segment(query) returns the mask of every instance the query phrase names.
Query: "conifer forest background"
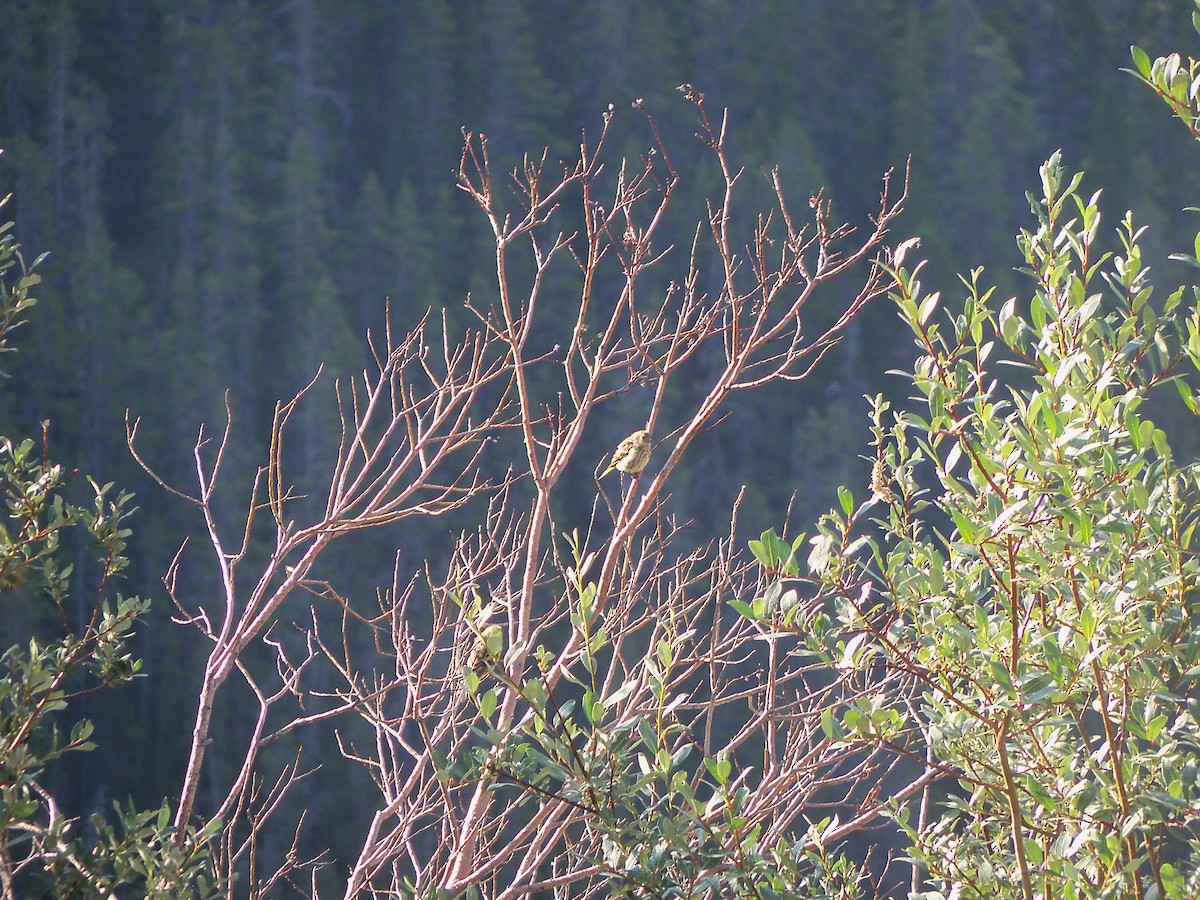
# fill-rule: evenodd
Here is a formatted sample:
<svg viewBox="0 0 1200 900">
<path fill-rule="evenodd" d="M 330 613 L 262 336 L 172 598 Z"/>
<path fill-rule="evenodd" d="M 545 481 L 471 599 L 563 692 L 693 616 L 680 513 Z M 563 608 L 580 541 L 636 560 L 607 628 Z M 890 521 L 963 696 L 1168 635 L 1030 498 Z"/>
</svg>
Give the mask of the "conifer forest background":
<svg viewBox="0 0 1200 900">
<path fill-rule="evenodd" d="M 677 86 L 691 83 L 713 110 L 729 109 L 729 156 L 745 170 L 746 210 L 768 192 L 772 166 L 798 208 L 821 187 L 840 220 L 862 223 L 878 206 L 881 173 L 912 166 L 908 202 L 892 238 L 920 235 L 930 283 L 953 284 L 955 274 L 983 265 L 1004 297 L 1021 290 L 1013 235 L 1030 221 L 1025 192 L 1052 151 L 1105 189 L 1099 204 L 1112 224 L 1131 208 L 1149 229 L 1142 250 L 1167 282 L 1189 277 L 1167 254 L 1190 245 L 1200 187 L 1194 144 L 1185 129 L 1165 125 L 1161 104 L 1126 72 L 1131 42 L 1157 53 L 1191 46 L 1190 5 L 1179 0 L 356 0 L 0 0 L 0 187 L 27 259 L 47 251 L 36 308 L 1 367 L 0 434 L 37 435 L 45 419 L 56 459 L 138 495 L 123 590 L 154 603 L 135 640 L 147 676 L 118 691 L 84 698 L 79 713 L 96 721 L 95 751 L 62 759 L 47 779 L 73 816 L 129 798 L 143 808 L 178 790 L 205 650 L 173 617 L 161 580 L 184 541 L 203 526 L 195 510 L 150 481 L 126 448 L 126 415 L 140 420 L 138 452 L 171 484 L 194 482 L 193 446 L 202 423 L 219 435 L 228 398 L 234 430 L 224 478 L 247 491 L 269 442 L 274 408 L 324 370 L 292 433 L 296 483 L 327 469 L 336 448 L 333 383 L 368 364 L 366 332 L 410 328 L 429 311 L 466 324 L 468 297 L 485 306 L 497 287 L 492 232 L 455 180 L 466 131 L 486 134 L 496 171 L 520 165 L 522 155 L 569 158 L 613 109 L 609 140 L 636 161 L 653 145 L 645 116 L 680 155 L 697 145 L 695 113 Z M 867 395 L 881 392 L 902 405 L 907 386 L 886 371 L 910 365 L 915 352 L 890 303 L 873 303 L 808 380 L 751 396 L 698 438 L 672 476 L 668 509 L 702 540 L 724 533 L 738 492 L 743 534 L 814 519 L 835 502 L 835 486 L 869 479 Z M 404 565 L 448 559 L 454 515 L 379 529 L 324 556 L 315 574 L 345 597 L 372 597 Z M 289 798 L 323 822 L 334 853 L 351 854 L 370 809 L 355 808 L 361 775 L 350 769 L 337 795 L 299 785 Z M 643 425 L 651 395 L 635 386 L 588 433 L 579 458 L 598 465 L 624 435 Z M 1169 405 L 1156 414 L 1182 458 L 1200 448 L 1191 418 Z M 215 753 L 255 710 L 251 696 L 221 708 L 213 727 Z M 581 467 L 557 516 L 586 519 L 597 485 Z M 701 214 L 720 174 L 698 166 L 676 202 Z M 215 574 L 183 555 L 175 589 L 203 597 Z M 16 609 L 0 611 L 3 645 L 38 624 Z M 306 745 L 309 765 L 345 766 L 332 739 Z M 685 255 L 694 235 L 683 230 L 656 239 Z M 89 562 L 84 547 L 71 549 L 86 582 Z M 812 314 L 838 307 L 835 289 Z M 541 303 L 555 304 L 553 272 Z M 550 352 L 557 337 L 533 335 Z"/>
</svg>

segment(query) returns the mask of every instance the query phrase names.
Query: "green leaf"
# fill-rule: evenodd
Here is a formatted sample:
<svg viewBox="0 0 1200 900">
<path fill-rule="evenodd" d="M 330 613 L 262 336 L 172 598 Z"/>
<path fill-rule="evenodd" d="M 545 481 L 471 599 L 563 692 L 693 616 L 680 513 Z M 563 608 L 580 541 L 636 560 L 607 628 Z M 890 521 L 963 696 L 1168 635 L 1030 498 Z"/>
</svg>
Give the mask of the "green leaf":
<svg viewBox="0 0 1200 900">
<path fill-rule="evenodd" d="M 672 769 L 679 769 L 696 747 L 691 743 L 685 743 L 672 753 L 670 759 Z"/>
<path fill-rule="evenodd" d="M 729 605 L 736 611 L 745 618 L 753 620 L 757 619 L 750 605 L 745 601 L 734 599 L 728 601 Z"/>
<path fill-rule="evenodd" d="M 659 661 L 665 670 L 671 667 L 673 656 L 673 651 L 670 642 L 665 638 L 660 638 L 657 644 L 656 650 Z"/>
<path fill-rule="evenodd" d="M 1152 742 L 1157 741 L 1160 733 L 1167 723 L 1168 719 L 1166 715 L 1161 714 L 1145 724 L 1145 736 L 1147 740 Z"/>
<path fill-rule="evenodd" d="M 524 684 L 522 688 L 522 695 L 531 706 L 535 709 L 540 709 L 544 708 L 545 700 L 545 694 L 542 683 L 540 679 L 534 678 Z"/>
<path fill-rule="evenodd" d="M 728 783 L 728 779 L 732 769 L 728 751 L 724 750 L 718 752 L 715 759 L 705 759 L 705 766 L 719 785 L 724 786 Z"/>
<path fill-rule="evenodd" d="M 937 292 L 933 292 L 926 297 L 921 303 L 918 310 L 918 321 L 921 325 L 925 325 L 930 317 L 937 307 L 940 299 L 940 294 Z"/>
<path fill-rule="evenodd" d="M 992 660 L 987 663 L 987 666 L 995 683 L 1011 698 L 1016 699 L 1016 692 L 1011 680 L 1010 674 L 1006 666 L 996 660 Z"/>
<path fill-rule="evenodd" d="M 973 523 L 969 521 L 961 511 L 954 507 L 950 507 L 949 511 L 954 522 L 959 537 L 968 544 L 974 543 L 978 530 Z"/>
<path fill-rule="evenodd" d="M 1135 45 L 1131 47 L 1131 54 L 1133 61 L 1138 73 L 1144 78 L 1149 78 L 1151 70 L 1150 61 L 1146 53 Z M 1193 16 L 1197 15 L 1193 12 Z"/>
<path fill-rule="evenodd" d="M 852 514 L 854 507 L 853 495 L 845 486 L 839 486 L 837 491 L 839 500 L 843 512 L 847 517 Z"/>
<path fill-rule="evenodd" d="M 496 693 L 494 689 L 489 689 L 480 697 L 479 704 L 479 710 L 481 715 L 485 720 L 489 720 L 497 708 L 498 700 Z"/>
</svg>

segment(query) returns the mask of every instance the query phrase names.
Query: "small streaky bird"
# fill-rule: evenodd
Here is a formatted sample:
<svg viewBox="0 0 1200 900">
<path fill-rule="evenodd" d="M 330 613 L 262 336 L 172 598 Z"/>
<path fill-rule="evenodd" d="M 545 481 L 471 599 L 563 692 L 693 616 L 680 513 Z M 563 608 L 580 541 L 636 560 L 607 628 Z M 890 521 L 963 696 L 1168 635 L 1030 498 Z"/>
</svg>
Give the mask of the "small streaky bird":
<svg viewBox="0 0 1200 900">
<path fill-rule="evenodd" d="M 636 476 L 641 473 L 647 464 L 651 453 L 651 444 L 649 434 L 646 430 L 637 430 L 619 443 L 608 466 L 600 477 L 603 477 L 614 469 L 618 471 Z"/>
<path fill-rule="evenodd" d="M 504 641 L 504 630 L 500 624 L 489 621 L 504 605 L 493 601 L 487 604 L 473 616 L 464 609 L 464 619 L 458 623 L 450 666 L 452 691 L 452 698 L 456 703 L 464 697 L 465 673 L 469 671 L 482 680 L 490 672 L 495 673 L 501 666 Z"/>
<path fill-rule="evenodd" d="M 480 632 L 475 638 L 467 656 L 466 667 L 478 677 L 482 678 L 492 667 L 498 663 L 499 652 L 502 648 L 503 640 L 503 630 L 499 624 L 493 623 L 484 626 Z"/>
</svg>

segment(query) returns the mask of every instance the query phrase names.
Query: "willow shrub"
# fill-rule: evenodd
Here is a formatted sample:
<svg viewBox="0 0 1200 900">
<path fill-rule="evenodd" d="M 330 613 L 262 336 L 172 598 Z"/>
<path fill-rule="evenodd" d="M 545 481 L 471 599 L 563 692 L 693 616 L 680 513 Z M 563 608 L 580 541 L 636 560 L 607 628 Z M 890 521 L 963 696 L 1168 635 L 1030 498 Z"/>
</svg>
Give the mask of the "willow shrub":
<svg viewBox="0 0 1200 900">
<path fill-rule="evenodd" d="M 1172 381 L 1194 413 L 1200 404 L 1179 373 L 1200 364 L 1200 327 L 1194 293 L 1180 288 L 1156 306 L 1131 216 L 1120 223 L 1120 254 L 1097 253 L 1098 196 L 1079 196 L 1080 175 L 1067 179 L 1057 153 L 1041 169 L 1042 198 L 1029 195 L 1037 225 L 1018 239 L 1034 289 L 1028 300 L 997 302 L 973 271 L 961 302 L 951 310 L 898 260 L 896 302 L 922 353 L 909 376 L 916 395 L 910 409 L 895 412 L 881 398 L 874 401 L 875 467 L 870 499 L 859 505 L 844 491 L 842 509 L 823 518 L 809 558 L 816 589 L 810 602 L 794 604 L 783 626 L 803 636 L 799 655 L 817 656 L 833 666 L 906 673 L 905 689 L 827 714 L 826 730 L 836 740 L 887 745 L 943 772 L 942 790 L 892 814 L 913 842 L 915 896 L 1195 897 L 1200 765 L 1200 636 L 1197 632 L 1195 526 L 1200 506 L 1200 466 L 1176 460 L 1164 432 L 1144 415 L 1148 395 Z"/>
</svg>

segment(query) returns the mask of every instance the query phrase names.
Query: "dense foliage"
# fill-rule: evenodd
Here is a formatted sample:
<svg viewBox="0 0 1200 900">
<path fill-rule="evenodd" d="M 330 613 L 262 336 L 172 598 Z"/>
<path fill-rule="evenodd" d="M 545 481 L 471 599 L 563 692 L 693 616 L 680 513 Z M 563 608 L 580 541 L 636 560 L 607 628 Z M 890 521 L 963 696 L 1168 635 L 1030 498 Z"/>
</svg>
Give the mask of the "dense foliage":
<svg viewBox="0 0 1200 900">
<path fill-rule="evenodd" d="M 1195 703 L 1200 646 L 1197 636 L 1195 530 L 1200 512 L 1200 470 L 1176 459 L 1164 432 L 1145 416 L 1145 400 L 1160 385 L 1200 367 L 1200 320 L 1195 293 L 1179 288 L 1156 307 L 1131 217 L 1121 223 L 1122 254 L 1096 253 L 1100 210 L 1076 193 L 1083 176 L 1067 179 L 1057 154 L 1041 168 L 1042 196 L 1033 203 L 1037 227 L 1020 234 L 1027 272 L 1035 286 L 1027 306 L 1012 299 L 997 305 L 974 271 L 964 300 L 946 311 L 940 294 L 925 292 L 914 269 L 900 269 L 897 302 L 922 351 L 912 377 L 923 407 L 894 414 L 879 398 L 873 413 L 878 454 L 870 499 L 856 510 L 850 501 L 822 521 L 812 560 L 823 598 L 791 623 L 805 638 L 805 648 L 834 665 L 905 672 L 907 688 L 833 714 L 827 726 L 837 738 L 885 742 L 954 776 L 960 789 L 922 809 L 897 807 L 896 818 L 912 838 L 929 887 L 920 896 L 1185 897 L 1195 895 L 1200 828 L 1195 809 L 1200 724 Z"/>
<path fill-rule="evenodd" d="M 4 499 L 5 523 L 0 530 L 0 586 L 7 617 L 24 628 L 26 641 L 7 647 L 0 657 L 0 893 L 7 897 L 43 890 L 55 897 L 109 895 L 115 890 L 134 889 L 144 897 L 214 896 L 209 835 L 195 835 L 189 826 L 178 833 L 169 826 L 170 803 L 164 799 L 161 808 L 143 813 L 130 804 L 117 804 L 117 826 L 97 811 L 85 825 L 43 785 L 47 767 L 58 759 L 93 750 L 93 723 L 76 712 L 81 697 L 131 682 L 143 667 L 130 648 L 134 628 L 148 609 L 147 601 L 119 594 L 115 587 L 127 565 L 126 543 L 132 496 L 88 479 L 88 504 L 68 500 L 68 484 L 84 476 L 51 460 L 47 422 L 40 440 L 0 437 L 0 490 Z M 30 292 L 42 279 L 34 270 L 40 259 L 27 265 L 7 223 L 0 231 L 0 352 L 13 351 L 12 335 L 36 301 Z M 86 575 L 64 561 L 76 533 L 85 536 L 90 565 Z"/>
<path fill-rule="evenodd" d="M 1196 804 L 1200 743 L 1196 528 L 1200 521 L 1200 467 L 1176 456 L 1166 433 L 1147 416 L 1149 398 L 1172 383 L 1193 415 L 1200 412 L 1193 379 L 1200 368 L 1200 289 L 1180 287 L 1159 300 L 1139 245 L 1146 231 L 1128 213 L 1118 226 L 1119 252 L 1101 250 L 1100 193 L 1080 195 L 1083 173 L 1068 177 L 1058 152 L 1040 168 L 1041 192 L 1028 194 L 1036 224 L 1017 237 L 1032 294 L 998 303 L 980 268 L 971 272 L 962 301 L 950 305 L 917 278 L 925 263 L 904 268 L 898 251 L 894 300 L 920 351 L 911 378 L 918 405 L 896 411 L 880 396 L 872 410 L 875 456 L 868 499 L 857 506 L 846 489 L 840 507 L 821 519 L 808 561 L 813 580 L 802 577 L 795 550 L 770 531 L 753 547 L 762 565 L 785 576 L 742 614 L 796 635 L 795 655 L 842 669 L 899 674 L 903 683 L 869 700 L 828 709 L 825 730 L 838 741 L 890 747 L 944 775 L 949 792 L 927 788 L 920 804 L 895 803 L 892 816 L 912 842 L 912 897 L 1192 897 L 1200 880 L 1200 822 Z M 1198 62 L 1173 55 L 1154 60 L 1134 46 L 1132 73 L 1151 86 L 1196 135 Z M 1194 251 L 1173 257 L 1200 268 L 1199 236 Z"/>
</svg>

